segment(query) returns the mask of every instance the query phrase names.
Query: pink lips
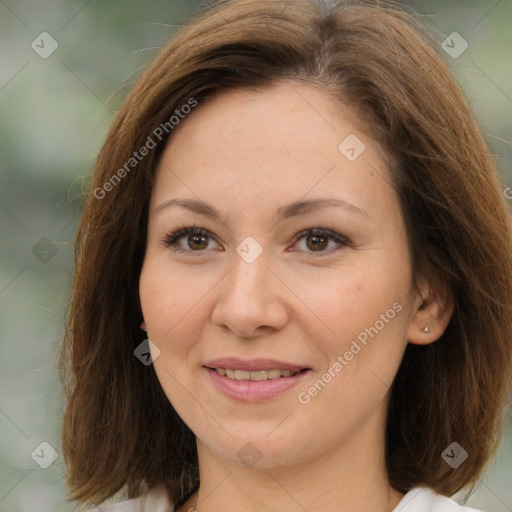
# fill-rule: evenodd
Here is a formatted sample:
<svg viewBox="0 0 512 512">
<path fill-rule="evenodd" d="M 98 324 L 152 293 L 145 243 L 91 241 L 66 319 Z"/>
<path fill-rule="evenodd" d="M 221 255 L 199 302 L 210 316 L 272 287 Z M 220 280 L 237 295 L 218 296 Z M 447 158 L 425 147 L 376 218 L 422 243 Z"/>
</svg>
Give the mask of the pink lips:
<svg viewBox="0 0 512 512">
<path fill-rule="evenodd" d="M 257 359 L 245 360 L 229 357 L 209 361 L 203 365 L 216 388 L 228 397 L 234 400 L 253 403 L 256 402 L 267 401 L 285 392 L 298 384 L 309 372 L 307 367 L 276 360 L 268 359 Z M 295 375 L 260 381 L 244 380 L 234 380 L 226 376 L 221 375 L 216 372 L 215 368 L 248 371 L 275 370 L 288 370 L 295 373 Z"/>
<path fill-rule="evenodd" d="M 236 370 L 256 371 L 261 370 L 269 370 L 273 369 L 288 370 L 295 372 L 299 372 L 306 367 L 271 359 L 259 359 L 243 360 L 238 358 L 228 357 L 223 358 L 219 358 L 208 362 L 204 364 L 205 367 L 214 368 L 228 368 Z"/>
</svg>

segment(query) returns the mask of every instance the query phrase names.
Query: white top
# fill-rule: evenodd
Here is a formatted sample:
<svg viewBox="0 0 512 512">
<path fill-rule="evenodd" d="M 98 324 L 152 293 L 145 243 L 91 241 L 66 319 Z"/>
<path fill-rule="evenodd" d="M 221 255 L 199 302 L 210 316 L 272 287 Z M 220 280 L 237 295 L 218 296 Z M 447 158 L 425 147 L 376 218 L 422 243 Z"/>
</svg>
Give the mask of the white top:
<svg viewBox="0 0 512 512">
<path fill-rule="evenodd" d="M 461 506 L 454 501 L 444 496 L 438 494 L 426 487 L 417 487 L 408 492 L 397 506 L 392 512 L 480 512 L 475 509 Z M 87 512 L 174 512 L 174 508 L 168 500 L 165 494 L 162 490 L 153 490 L 144 496 L 138 498 L 109 505 L 102 505 Z"/>
</svg>

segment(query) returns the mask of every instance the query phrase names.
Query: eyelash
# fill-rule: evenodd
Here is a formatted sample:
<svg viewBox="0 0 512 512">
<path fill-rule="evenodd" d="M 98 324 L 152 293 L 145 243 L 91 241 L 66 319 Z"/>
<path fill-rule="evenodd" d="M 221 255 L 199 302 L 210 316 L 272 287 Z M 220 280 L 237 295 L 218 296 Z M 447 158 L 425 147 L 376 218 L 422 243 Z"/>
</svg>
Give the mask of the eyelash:
<svg viewBox="0 0 512 512">
<path fill-rule="evenodd" d="M 333 249 L 317 251 L 306 251 L 321 256 L 327 255 L 338 250 L 342 247 L 347 247 L 351 245 L 350 240 L 329 229 L 321 228 L 308 228 L 294 235 L 294 243 L 307 236 L 314 236 L 325 237 L 337 243 L 340 247 Z M 175 251 L 181 253 L 190 253 L 188 252 L 203 253 L 207 251 L 203 250 L 194 251 L 181 249 L 176 244 L 181 238 L 187 235 L 199 235 L 208 237 L 214 239 L 206 229 L 193 225 L 195 226 L 181 226 L 176 230 L 166 235 L 162 240 L 163 245 L 170 248 Z"/>
</svg>

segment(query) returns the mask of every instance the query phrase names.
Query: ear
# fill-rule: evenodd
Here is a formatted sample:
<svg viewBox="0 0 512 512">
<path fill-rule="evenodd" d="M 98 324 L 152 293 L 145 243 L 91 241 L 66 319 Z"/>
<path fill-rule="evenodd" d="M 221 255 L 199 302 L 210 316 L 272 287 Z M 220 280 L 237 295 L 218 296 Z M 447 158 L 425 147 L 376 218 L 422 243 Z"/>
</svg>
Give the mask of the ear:
<svg viewBox="0 0 512 512">
<path fill-rule="evenodd" d="M 438 275 L 433 272 L 428 280 L 423 280 L 416 295 L 416 299 L 414 304 L 408 331 L 408 341 L 413 344 L 426 345 L 434 342 L 439 339 L 447 327 L 452 316 L 454 305 L 453 295 L 447 282 Z"/>
<path fill-rule="evenodd" d="M 140 329 L 143 331 L 147 331 L 147 329 L 145 321 L 141 321 L 143 322 L 140 325 Z"/>
</svg>

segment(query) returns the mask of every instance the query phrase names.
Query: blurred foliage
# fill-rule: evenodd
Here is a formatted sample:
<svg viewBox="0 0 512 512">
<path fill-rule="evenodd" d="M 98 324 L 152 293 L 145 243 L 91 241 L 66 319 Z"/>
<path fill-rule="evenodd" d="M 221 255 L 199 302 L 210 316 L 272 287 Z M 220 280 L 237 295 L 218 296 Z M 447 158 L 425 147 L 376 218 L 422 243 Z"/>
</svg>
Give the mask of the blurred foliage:
<svg viewBox="0 0 512 512">
<path fill-rule="evenodd" d="M 73 239 L 81 204 L 80 194 L 113 116 L 141 69 L 186 19 L 209 4 L 191 0 L 120 1 L 8 0 L 0 2 L 0 225 L 2 230 L 0 291 L 1 315 L 0 370 L 0 511 L 65 512 L 75 508 L 65 501 L 62 458 L 43 471 L 29 455 L 44 440 L 59 451 L 59 432 L 63 403 L 55 360 L 62 334 L 72 272 Z M 470 45 L 458 59 L 446 58 L 462 85 L 504 173 L 504 181 L 511 182 L 512 95 L 510 79 L 512 8 L 511 1 L 418 1 L 402 3 L 408 11 L 419 13 L 423 22 L 432 29 L 439 43 L 456 30 Z M 512 455 L 512 418 L 508 417 L 501 455 L 490 468 L 470 503 L 490 511 L 512 510 L 512 490 L 509 484 Z M 38 56 L 30 45 L 45 30 L 58 42 L 58 48 L 47 60 Z"/>
</svg>

